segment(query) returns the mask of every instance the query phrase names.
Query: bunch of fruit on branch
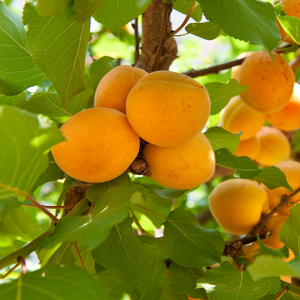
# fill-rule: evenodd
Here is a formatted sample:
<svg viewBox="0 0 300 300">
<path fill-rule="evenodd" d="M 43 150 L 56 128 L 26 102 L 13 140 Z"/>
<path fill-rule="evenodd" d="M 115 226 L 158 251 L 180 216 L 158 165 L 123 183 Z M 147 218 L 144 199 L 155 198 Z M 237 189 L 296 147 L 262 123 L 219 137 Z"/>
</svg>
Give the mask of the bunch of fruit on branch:
<svg viewBox="0 0 300 300">
<path fill-rule="evenodd" d="M 195 80 L 187 76 L 169 71 L 157 71 L 149 74 L 143 70 L 129 66 L 124 65 L 115 68 L 104 76 L 99 83 L 94 97 L 94 107 L 80 112 L 70 118 L 61 127 L 61 131 L 67 140 L 56 145 L 52 151 L 54 159 L 60 168 L 68 175 L 80 181 L 95 183 L 110 181 L 125 172 L 136 158 L 140 156 L 146 161 L 149 167 L 148 174 L 160 184 L 170 188 L 179 189 L 188 189 L 196 187 L 208 181 L 213 175 L 215 171 L 215 158 L 213 148 L 208 140 L 202 132 L 210 113 L 210 102 L 208 94 L 205 88 Z M 141 148 L 141 138 L 144 144 Z"/>
</svg>

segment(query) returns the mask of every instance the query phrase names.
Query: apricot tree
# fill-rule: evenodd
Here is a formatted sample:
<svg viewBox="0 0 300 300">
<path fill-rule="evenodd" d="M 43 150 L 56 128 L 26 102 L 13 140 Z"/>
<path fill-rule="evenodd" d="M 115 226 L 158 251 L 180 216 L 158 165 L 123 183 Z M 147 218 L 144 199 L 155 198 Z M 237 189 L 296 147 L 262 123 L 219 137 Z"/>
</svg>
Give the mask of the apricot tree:
<svg viewBox="0 0 300 300">
<path fill-rule="evenodd" d="M 300 38 L 299 1 L 287 0 L 279 2 L 252 0 L 151 0 L 43 0 L 27 1 L 21 11 L 15 12 L 14 1 L 0 0 L 0 299 L 10 300 L 47 299 L 163 300 L 206 299 L 212 300 L 245 299 L 300 299 L 300 259 L 300 181 L 299 170 L 300 150 L 299 95 L 298 87 L 300 58 L 299 51 Z M 197 42 L 183 42 L 178 46 L 182 28 L 187 36 L 194 36 Z M 170 21 L 176 12 L 181 20 L 177 28 Z M 205 42 L 207 46 L 198 51 L 197 44 Z M 221 45 L 217 55 L 211 45 Z M 209 51 L 205 62 L 199 60 Z"/>
</svg>

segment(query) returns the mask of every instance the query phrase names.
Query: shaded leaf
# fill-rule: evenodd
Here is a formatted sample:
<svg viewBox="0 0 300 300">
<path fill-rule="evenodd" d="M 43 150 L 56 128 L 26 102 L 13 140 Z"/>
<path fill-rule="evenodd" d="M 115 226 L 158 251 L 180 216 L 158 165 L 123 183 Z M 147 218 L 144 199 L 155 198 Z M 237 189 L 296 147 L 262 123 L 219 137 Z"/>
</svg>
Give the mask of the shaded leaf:
<svg viewBox="0 0 300 300">
<path fill-rule="evenodd" d="M 163 286 L 163 291 L 161 297 L 160 296 L 159 300 L 187 300 L 187 296 L 183 294 L 177 290 L 172 282 L 172 279 L 168 277 Z"/>
<path fill-rule="evenodd" d="M 72 115 L 73 115 L 81 111 L 85 108 L 87 107 L 88 101 L 90 96 L 95 92 L 93 90 L 90 86 L 82 92 L 75 95 L 73 98 L 69 100 L 68 107 L 68 112 Z"/>
<path fill-rule="evenodd" d="M 74 0 L 74 12 L 72 16 L 73 20 L 82 22 L 86 22 L 97 10 L 105 1 L 106 0 L 90 0 L 86 1 L 78 0 Z"/>
<path fill-rule="evenodd" d="M 91 251 L 91 250 L 81 246 L 78 243 L 77 245 L 78 249 L 80 253 L 81 259 L 85 268 L 85 270 L 92 274 L 94 274 L 96 273 L 95 268 L 95 261 L 92 256 Z M 72 242 L 72 244 L 71 251 L 75 260 L 74 262 L 76 266 L 82 267 L 79 257 L 73 244 Z"/>
<path fill-rule="evenodd" d="M 73 265 L 75 264 L 75 260 L 71 250 L 73 246 L 74 247 L 72 242 L 65 242 L 67 243 L 63 243 L 55 252 L 48 261 L 47 265 Z"/>
<path fill-rule="evenodd" d="M 187 32 L 207 40 L 212 40 L 218 37 L 221 31 L 221 28 L 216 24 L 212 22 L 205 22 L 201 23 L 191 23 L 185 27 L 185 29 Z"/>
</svg>

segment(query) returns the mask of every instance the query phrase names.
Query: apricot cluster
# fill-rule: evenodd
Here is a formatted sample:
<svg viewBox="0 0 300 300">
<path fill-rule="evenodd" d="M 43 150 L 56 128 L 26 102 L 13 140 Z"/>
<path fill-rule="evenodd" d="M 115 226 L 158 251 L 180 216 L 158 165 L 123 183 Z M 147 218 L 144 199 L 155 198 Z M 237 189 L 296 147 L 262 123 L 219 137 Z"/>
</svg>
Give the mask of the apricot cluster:
<svg viewBox="0 0 300 300">
<path fill-rule="evenodd" d="M 215 170 L 215 159 L 213 149 L 208 140 L 201 132 L 208 119 L 210 112 L 210 101 L 206 89 L 200 84 L 189 77 L 169 71 L 159 71 L 149 74 L 143 70 L 129 66 L 118 66 L 104 76 L 99 83 L 95 92 L 94 107 L 80 112 L 73 116 L 62 125 L 61 130 L 67 140 L 58 144 L 52 150 L 54 159 L 60 168 L 68 175 L 79 180 L 95 183 L 108 181 L 125 172 L 140 152 L 140 138 L 147 142 L 142 154 L 147 163 L 154 180 L 167 187 L 179 189 L 188 189 L 198 186 L 211 178 Z"/>
</svg>

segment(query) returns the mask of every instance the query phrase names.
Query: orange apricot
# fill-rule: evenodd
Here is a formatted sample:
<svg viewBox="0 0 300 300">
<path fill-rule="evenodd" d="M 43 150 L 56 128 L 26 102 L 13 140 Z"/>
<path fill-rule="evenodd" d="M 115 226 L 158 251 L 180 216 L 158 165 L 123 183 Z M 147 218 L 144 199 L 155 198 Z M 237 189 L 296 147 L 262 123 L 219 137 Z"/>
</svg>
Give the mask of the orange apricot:
<svg viewBox="0 0 300 300">
<path fill-rule="evenodd" d="M 170 188 L 179 189 L 188 189 L 199 186 L 209 180 L 213 175 L 215 171 L 215 155 L 212 147 L 205 135 L 200 132 L 192 139 L 183 145 L 172 147 L 162 147 L 151 144 L 148 144 L 143 151 L 143 155 L 149 166 L 149 169 L 151 173 L 151 177 L 160 184 Z"/>
<path fill-rule="evenodd" d="M 94 98 L 94 107 L 107 107 L 115 109 L 120 111 L 126 114 L 126 100 L 128 95 L 130 91 L 137 82 L 140 79 L 148 73 L 141 69 L 137 68 L 127 65 L 122 65 L 113 69 L 104 76 L 100 81 L 97 87 Z"/>
<path fill-rule="evenodd" d="M 232 67 L 231 72 L 231 78 L 236 79 L 237 81 L 239 71 L 241 66 L 242 65 L 240 65 Z M 238 59 L 244 58 L 252 54 L 254 52 L 244 52 L 237 56 L 237 60 Z"/>
<path fill-rule="evenodd" d="M 253 160 L 255 160 L 255 159 L 259 152 L 260 145 L 257 137 L 255 135 L 255 137 L 245 140 L 239 142 L 238 146 L 233 154 L 236 156 L 247 156 Z"/>
<path fill-rule="evenodd" d="M 294 85 L 294 90 L 292 96 L 286 106 L 280 110 L 276 112 L 269 114 L 266 115 L 266 118 L 269 123 L 275 127 L 281 130 L 288 131 L 292 131 L 296 130 L 300 128 L 300 86 L 297 82 Z"/>
<path fill-rule="evenodd" d="M 255 136 L 255 135 L 265 123 L 265 115 L 252 109 L 243 102 L 240 96 L 234 96 L 229 102 L 226 106 L 222 113 L 221 117 L 222 127 L 226 130 L 232 133 L 237 133 L 241 131 L 242 133 L 239 140 L 246 140 L 251 138 Z"/>
<path fill-rule="evenodd" d="M 199 298 L 194 298 L 188 295 L 188 299 L 191 300 L 203 300 Z"/>
<path fill-rule="evenodd" d="M 209 204 L 211 212 L 218 224 L 226 231 L 233 234 L 241 235 L 249 233 L 251 230 L 260 220 L 262 212 L 267 213 L 269 206 L 267 193 L 263 189 L 263 188 L 254 182 L 246 179 L 231 179 L 222 182 L 215 187 L 209 197 Z"/>
<path fill-rule="evenodd" d="M 241 97 L 244 102 L 251 107 L 256 110 L 263 113 L 273 113 L 283 108 L 288 102 L 292 95 L 295 79 L 294 72 L 286 60 L 280 55 L 273 51 L 272 53 L 274 57 L 273 62 L 267 51 L 258 51 L 247 57 L 241 66 L 240 72 L 238 74 L 238 82 L 242 85 L 248 86 L 248 89 L 241 93 Z"/>
<path fill-rule="evenodd" d="M 260 129 L 260 130 L 256 135 L 258 139 L 260 146 L 259 151 L 255 159 L 258 163 L 264 166 L 271 166 L 282 161 L 286 160 L 290 155 L 291 151 L 291 147 L 288 138 L 278 128 L 265 126 Z"/>
<path fill-rule="evenodd" d="M 285 175 L 287 181 L 291 187 L 295 190 L 300 187 L 300 163 L 292 160 L 287 160 L 276 164 L 276 167 L 280 169 Z M 284 195 L 288 196 L 292 193 L 289 190 L 283 187 L 279 187 L 274 189 L 269 189 L 264 185 L 262 185 L 265 190 L 268 193 L 270 209 L 272 209 L 280 203 L 281 199 Z M 293 206 L 284 206 L 279 209 L 278 213 L 286 215 L 290 215 L 289 209 Z M 290 203 L 295 202 L 300 200 L 300 193 L 296 193 L 289 201 Z"/>
<path fill-rule="evenodd" d="M 152 144 L 165 147 L 172 147 L 182 145 L 201 132 L 207 121 L 210 113 L 210 102 L 208 94 L 205 88 L 195 80 L 185 75 L 169 71 L 156 71 L 145 76 L 133 87 L 128 96 L 126 104 L 126 109 L 128 120 L 133 128 L 141 138 Z"/>
<path fill-rule="evenodd" d="M 138 136 L 133 130 L 124 114 L 116 110 L 108 108 L 92 108 L 79 112 L 66 121 L 60 129 L 67 140 L 53 146 L 52 153 L 55 161 L 64 172 L 75 179 L 95 183 L 106 182 L 122 174 L 128 168 L 139 152 L 140 141 Z"/>
</svg>

